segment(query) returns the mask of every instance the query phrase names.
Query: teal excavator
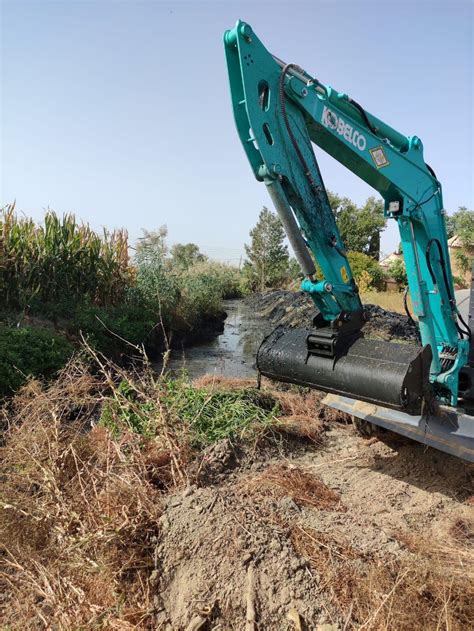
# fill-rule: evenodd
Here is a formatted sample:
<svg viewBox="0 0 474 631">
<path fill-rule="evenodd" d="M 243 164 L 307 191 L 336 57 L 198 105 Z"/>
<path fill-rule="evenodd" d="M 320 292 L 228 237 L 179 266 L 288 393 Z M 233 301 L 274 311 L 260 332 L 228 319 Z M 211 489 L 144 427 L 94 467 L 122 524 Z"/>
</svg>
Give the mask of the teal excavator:
<svg viewBox="0 0 474 631">
<path fill-rule="evenodd" d="M 310 295 L 316 307 L 312 328 L 304 329 L 276 329 L 264 340 L 257 354 L 257 368 L 264 377 L 311 387 L 327 392 L 325 403 L 370 424 L 396 432 L 474 462 L 474 349 L 470 327 L 474 314 L 474 292 L 471 288 L 470 312 L 462 314 L 456 301 L 450 264 L 441 185 L 433 169 L 424 160 L 421 138 L 403 135 L 372 114 L 346 94 L 325 85 L 296 64 L 283 62 L 267 50 L 248 24 L 239 20 L 234 28 L 223 34 L 236 128 L 256 179 L 266 186 L 303 273 L 302 290 Z M 366 316 L 311 143 L 321 148 L 378 191 L 384 201 L 384 217 L 397 220 L 408 279 L 408 287 L 420 334 L 421 345 L 382 341 L 363 336 Z"/>
</svg>

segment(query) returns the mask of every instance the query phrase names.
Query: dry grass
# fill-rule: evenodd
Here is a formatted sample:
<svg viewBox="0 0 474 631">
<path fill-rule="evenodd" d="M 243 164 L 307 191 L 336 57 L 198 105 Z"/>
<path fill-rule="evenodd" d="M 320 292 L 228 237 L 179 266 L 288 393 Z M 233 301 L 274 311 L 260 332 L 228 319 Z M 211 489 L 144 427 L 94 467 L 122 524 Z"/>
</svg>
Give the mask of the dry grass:
<svg viewBox="0 0 474 631">
<path fill-rule="evenodd" d="M 383 292 L 375 291 L 366 291 L 361 293 L 361 299 L 364 304 L 373 304 L 378 305 L 387 311 L 391 311 L 403 314 L 405 314 L 405 311 L 403 301 L 403 292 L 391 292 L 387 291 Z M 411 313 L 413 313 L 413 309 L 410 297 L 408 303 Z"/>
<path fill-rule="evenodd" d="M 256 379 L 250 379 L 236 378 L 214 375 L 204 375 L 193 380 L 193 385 L 197 388 L 205 388 L 211 390 L 225 391 L 234 390 L 239 390 L 256 387 Z"/>
<path fill-rule="evenodd" d="M 307 506 L 322 510 L 345 510 L 341 504 L 339 494 L 331 489 L 312 473 L 299 467 L 292 467 L 282 464 L 270 465 L 261 475 L 254 477 L 248 485 L 248 487 L 268 492 L 277 497 L 289 497 L 299 506 Z"/>
<path fill-rule="evenodd" d="M 463 516 L 458 517 L 453 521 L 443 525 L 428 539 L 417 537 L 410 533 L 398 533 L 397 538 L 407 549 L 414 553 L 441 564 L 446 572 L 451 576 L 456 576 L 464 580 L 467 585 L 471 585 L 474 599 L 474 517 L 472 511 L 468 508 Z"/>
<path fill-rule="evenodd" d="M 155 612 L 152 593 L 158 576 L 154 553 L 160 533 L 159 524 L 163 495 L 189 483 L 191 474 L 190 425 L 183 422 L 163 403 L 167 384 L 155 379 L 151 371 L 127 372 L 105 361 L 90 349 L 94 359 L 94 372 L 79 361 L 72 361 L 48 387 L 32 380 L 1 410 L 5 441 L 0 448 L 0 588 L 5 606 L 0 618 L 11 629 L 101 629 L 154 629 Z M 315 504 L 317 495 L 327 503 L 332 501 L 326 490 L 297 472 L 289 472 L 286 483 L 292 485 L 297 501 Z M 248 389 L 248 383 L 214 380 L 212 385 L 223 390 Z M 286 397 L 285 410 L 297 412 L 310 402 L 298 406 L 296 397 Z M 209 388 L 209 380 L 203 379 L 201 385 Z M 107 428 L 100 425 L 106 413 Z"/>
<path fill-rule="evenodd" d="M 318 421 L 321 428 L 324 422 L 342 422 L 349 421 L 349 416 L 325 405 L 322 402 L 326 394 L 317 390 L 301 388 L 295 386 L 275 388 L 275 384 L 268 380 L 264 380 L 266 385 L 268 383 L 273 395 L 280 405 L 282 412 L 285 417 L 291 418 L 296 417 L 301 418 L 305 417 L 308 423 L 314 423 L 318 427 Z"/>
<path fill-rule="evenodd" d="M 153 628 L 154 609 L 151 591 L 151 577 L 154 570 L 153 554 L 159 532 L 162 491 L 179 479 L 171 429 L 164 431 L 153 441 L 144 441 L 140 435 L 124 431 L 119 439 L 113 439 L 109 431 L 99 427 L 84 431 L 97 416 L 101 400 L 110 387 L 108 374 L 93 376 L 79 363 L 64 370 L 57 382 L 44 389 L 37 383 L 31 383 L 12 402 L 8 410 L 9 426 L 0 455 L 0 478 L 2 482 L 0 504 L 0 585 L 7 605 L 1 615 L 2 623 L 12 629 L 50 629 L 101 628 L 112 629 Z"/>
<path fill-rule="evenodd" d="M 265 378 L 262 381 L 262 392 L 270 394 L 280 408 L 281 414 L 273 429 L 278 432 L 301 439 L 308 439 L 321 444 L 326 422 L 343 421 L 347 415 L 321 404 L 325 394 L 314 390 L 293 387 L 275 383 Z M 193 385 L 198 388 L 205 388 L 211 391 L 225 391 L 242 390 L 255 387 L 257 381 L 250 379 L 243 379 L 209 375 L 205 375 L 194 380 Z"/>
<path fill-rule="evenodd" d="M 307 559 L 319 575 L 319 589 L 329 594 L 331 603 L 345 621 L 345 628 L 369 631 L 413 631 L 414 629 L 456 631 L 472 628 L 474 620 L 474 582 L 471 577 L 454 571 L 451 564 L 446 565 L 444 556 L 432 550 L 429 555 L 423 555 L 418 548 L 418 554 L 407 554 L 397 557 L 393 556 L 375 557 L 360 553 L 355 548 L 356 542 L 343 541 L 327 534 L 296 526 L 292 530 L 292 541 L 297 552 Z"/>
</svg>

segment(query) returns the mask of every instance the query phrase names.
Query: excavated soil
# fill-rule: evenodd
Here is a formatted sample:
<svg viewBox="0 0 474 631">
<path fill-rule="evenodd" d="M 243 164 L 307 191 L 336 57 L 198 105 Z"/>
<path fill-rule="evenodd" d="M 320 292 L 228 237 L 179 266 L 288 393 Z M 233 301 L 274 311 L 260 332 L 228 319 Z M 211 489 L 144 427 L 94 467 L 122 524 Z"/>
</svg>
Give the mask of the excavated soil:
<svg viewBox="0 0 474 631">
<path fill-rule="evenodd" d="M 357 579 L 394 563 L 407 563 L 415 569 L 419 560 L 408 542 L 419 537 L 424 541 L 445 542 L 455 523 L 465 524 L 467 515 L 472 511 L 473 471 L 468 465 L 447 455 L 387 434 L 387 442 L 359 437 L 352 425 L 332 421 L 316 441 L 292 440 L 241 451 L 226 441 L 213 446 L 204 456 L 201 469 L 205 474 L 194 484 L 169 497 L 160 521 L 161 533 L 156 550 L 155 602 L 159 629 L 269 630 L 302 629 L 328 631 L 355 629 L 416 628 L 408 626 L 391 627 L 353 608 L 357 598 Z M 248 621 L 248 600 L 255 610 L 255 624 Z M 464 628 L 465 621 L 449 628 Z M 417 628 L 432 628 L 428 623 Z"/>
<path fill-rule="evenodd" d="M 303 292 L 295 292 L 283 290 L 278 290 L 262 294 L 253 295 L 247 299 L 252 307 L 260 317 L 268 320 L 275 325 L 280 325 L 291 328 L 296 327 L 310 327 L 315 314 L 315 306 L 309 295 Z M 400 340 L 410 342 L 419 342 L 418 327 L 411 322 L 407 316 L 398 313 L 386 311 L 378 305 L 366 304 L 364 306 L 369 317 L 368 321 L 364 326 L 364 334 L 369 337 L 387 340 Z"/>
</svg>

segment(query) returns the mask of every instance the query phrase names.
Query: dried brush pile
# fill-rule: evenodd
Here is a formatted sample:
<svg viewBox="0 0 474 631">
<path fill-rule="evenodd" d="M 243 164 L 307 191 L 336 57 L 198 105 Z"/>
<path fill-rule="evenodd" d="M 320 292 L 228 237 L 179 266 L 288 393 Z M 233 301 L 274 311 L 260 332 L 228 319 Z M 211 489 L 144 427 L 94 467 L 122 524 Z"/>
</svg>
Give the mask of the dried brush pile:
<svg viewBox="0 0 474 631">
<path fill-rule="evenodd" d="M 448 544 L 445 550 L 439 545 L 431 549 L 427 541 L 423 546 L 418 545 L 416 554 L 399 557 L 391 556 L 378 557 L 373 555 L 359 553 L 356 541 L 343 540 L 326 533 L 319 533 L 297 526 L 292 529 L 292 539 L 294 547 L 311 565 L 320 577 L 322 586 L 328 594 L 328 602 L 337 608 L 346 622 L 346 628 L 369 631 L 394 631 L 418 629 L 428 630 L 463 631 L 471 628 L 474 620 L 474 583 L 471 569 L 474 556 L 474 550 L 465 548 L 461 552 L 467 564 L 459 563 L 458 546 L 455 550 Z M 449 550 L 455 554 L 450 560 L 445 553 Z"/>
<path fill-rule="evenodd" d="M 10 629 L 72 628 L 153 629 L 154 609 L 150 578 L 159 570 L 154 556 L 163 501 L 167 493 L 186 486 L 190 483 L 191 460 L 199 458 L 199 450 L 191 446 L 208 443 L 221 436 L 239 438 L 245 428 L 239 412 L 253 414 L 257 423 L 267 424 L 276 403 L 253 389 L 218 391 L 197 388 L 185 380 L 173 382 L 157 377 L 150 369 L 128 372 L 106 361 L 89 349 L 97 364 L 92 371 L 83 361 L 73 360 L 49 386 L 31 380 L 2 410 L 3 444 L 0 448 L 0 575 L 0 621 Z"/>
</svg>

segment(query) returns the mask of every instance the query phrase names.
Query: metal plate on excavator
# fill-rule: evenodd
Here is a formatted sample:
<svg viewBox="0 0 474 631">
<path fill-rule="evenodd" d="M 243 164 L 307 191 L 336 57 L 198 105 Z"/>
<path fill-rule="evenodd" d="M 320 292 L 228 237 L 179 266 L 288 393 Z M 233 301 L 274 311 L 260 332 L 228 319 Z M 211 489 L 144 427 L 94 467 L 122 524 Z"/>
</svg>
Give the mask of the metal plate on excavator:
<svg viewBox="0 0 474 631">
<path fill-rule="evenodd" d="M 352 399 L 338 395 L 328 394 L 323 401 L 324 404 L 355 417 L 392 431 L 470 462 L 474 462 L 474 415 L 469 411 L 460 408 L 454 409 L 441 406 L 436 415 L 411 415 L 398 411 Z"/>
</svg>

